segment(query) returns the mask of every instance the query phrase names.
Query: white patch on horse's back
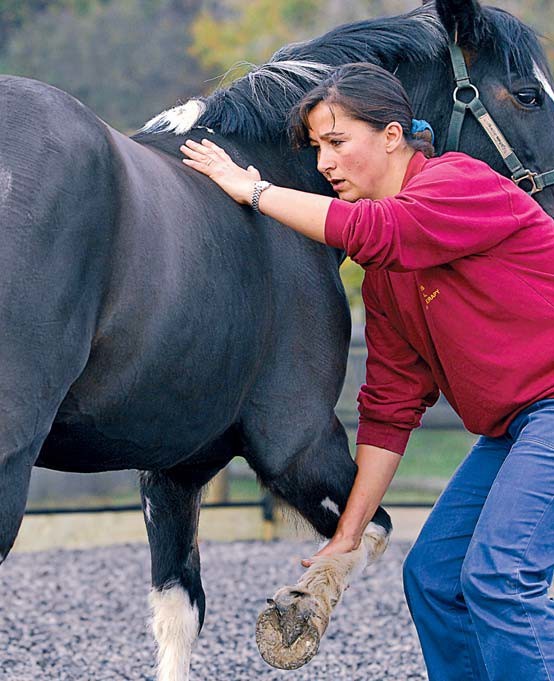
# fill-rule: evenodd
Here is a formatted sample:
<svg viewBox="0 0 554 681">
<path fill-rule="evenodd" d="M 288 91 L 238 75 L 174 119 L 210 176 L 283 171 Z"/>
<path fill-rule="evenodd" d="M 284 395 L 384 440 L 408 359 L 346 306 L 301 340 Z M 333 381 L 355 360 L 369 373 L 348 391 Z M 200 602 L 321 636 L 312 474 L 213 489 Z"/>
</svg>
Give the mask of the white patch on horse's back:
<svg viewBox="0 0 554 681">
<path fill-rule="evenodd" d="M 196 99 L 191 99 L 183 105 L 178 106 L 160 113 L 145 124 L 137 133 L 145 133 L 174 132 L 175 135 L 181 135 L 189 132 L 206 109 L 206 105 L 203 101 Z"/>
<path fill-rule="evenodd" d="M 5 168 L 0 167 L 0 207 L 5 203 L 9 196 L 11 192 L 12 186 L 12 175 L 11 171 Z"/>
<path fill-rule="evenodd" d="M 177 584 L 160 591 L 156 590 L 152 591 L 149 599 L 153 614 L 152 623 L 153 632 L 158 646 L 158 660 L 157 681 L 188 681 L 191 653 L 193 645 L 198 635 L 199 629 L 199 612 L 196 604 L 192 605 L 188 593 L 181 585 Z"/>
<path fill-rule="evenodd" d="M 326 497 L 321 503 L 322 506 L 330 511 L 334 513 L 338 516 L 340 516 L 340 512 L 337 503 L 332 500 L 328 497 Z"/>
<path fill-rule="evenodd" d="M 535 75 L 543 87 L 546 94 L 550 97 L 553 102 L 554 100 L 554 90 L 552 84 L 548 80 L 546 76 L 535 62 L 533 62 L 533 66 Z"/>
</svg>

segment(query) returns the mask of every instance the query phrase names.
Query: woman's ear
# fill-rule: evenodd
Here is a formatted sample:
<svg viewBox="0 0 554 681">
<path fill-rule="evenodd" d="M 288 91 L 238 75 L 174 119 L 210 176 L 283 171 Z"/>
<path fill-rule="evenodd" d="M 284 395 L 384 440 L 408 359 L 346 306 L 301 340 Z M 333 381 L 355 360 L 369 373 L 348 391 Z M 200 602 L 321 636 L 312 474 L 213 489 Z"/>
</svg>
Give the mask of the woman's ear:
<svg viewBox="0 0 554 681">
<path fill-rule="evenodd" d="M 384 130 L 385 134 L 385 139 L 386 149 L 389 153 L 395 150 L 402 143 L 403 139 L 403 130 L 401 124 L 396 121 L 392 121 L 392 122 L 388 124 Z"/>
</svg>

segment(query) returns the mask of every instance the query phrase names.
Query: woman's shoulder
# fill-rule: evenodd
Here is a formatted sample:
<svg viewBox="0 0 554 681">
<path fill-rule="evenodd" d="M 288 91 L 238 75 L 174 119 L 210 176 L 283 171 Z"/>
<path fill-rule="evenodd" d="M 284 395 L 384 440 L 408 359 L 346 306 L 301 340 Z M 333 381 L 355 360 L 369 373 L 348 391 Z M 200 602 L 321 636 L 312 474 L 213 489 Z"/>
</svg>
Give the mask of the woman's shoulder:
<svg viewBox="0 0 554 681">
<path fill-rule="evenodd" d="M 424 170 L 440 169 L 445 170 L 449 168 L 461 172 L 467 172 L 468 170 L 484 172 L 488 174 L 499 175 L 487 163 L 462 152 L 446 152 L 444 154 L 427 159 L 423 169 Z"/>
<path fill-rule="evenodd" d="M 538 221 L 552 223 L 552 218 L 546 214 L 535 200 L 521 189 L 510 179 L 500 174 L 483 161 L 461 152 L 448 152 L 440 156 L 427 159 L 421 167 L 420 172 L 413 176 L 403 189 L 406 193 L 419 200 L 432 199 L 435 205 L 437 200 L 449 203 L 453 206 L 462 206 L 464 201 L 471 200 L 471 210 L 476 213 L 481 210 L 488 215 L 504 211 L 512 214 L 525 224 L 532 224 Z"/>
<path fill-rule="evenodd" d="M 419 172 L 413 175 L 405 186 L 405 190 L 419 191 L 417 190 L 436 192 L 445 196 L 473 195 L 487 193 L 496 193 L 502 188 L 512 185 L 511 181 L 501 175 L 491 168 L 487 163 L 461 152 L 448 152 L 442 155 L 428 159 L 420 166 Z"/>
</svg>

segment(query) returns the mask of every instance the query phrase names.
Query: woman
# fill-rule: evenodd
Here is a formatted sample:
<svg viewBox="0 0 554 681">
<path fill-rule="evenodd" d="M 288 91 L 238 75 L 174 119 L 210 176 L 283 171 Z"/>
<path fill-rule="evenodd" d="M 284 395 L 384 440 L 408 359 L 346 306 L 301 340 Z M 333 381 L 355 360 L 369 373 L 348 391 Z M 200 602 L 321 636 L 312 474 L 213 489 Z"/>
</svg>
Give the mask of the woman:
<svg viewBox="0 0 554 681">
<path fill-rule="evenodd" d="M 554 563 L 554 223 L 531 198 L 485 164 L 458 152 L 430 159 L 432 148 L 414 137 L 411 105 L 398 79 L 381 68 L 367 64 L 345 65 L 305 97 L 292 114 L 292 132 L 295 142 L 316 147 L 319 171 L 330 181 L 338 200 L 261 183 L 257 169 L 237 167 L 223 150 L 210 142 L 186 142 L 184 163 L 210 177 L 236 201 L 247 204 L 311 238 L 342 249 L 366 270 L 362 292 L 367 316 L 367 380 L 359 395 L 360 420 L 356 457 L 359 471 L 334 537 L 318 555 L 347 552 L 357 547 L 399 464 L 411 431 L 442 390 L 469 430 L 483 434 L 442 493 L 404 565 L 404 583 L 408 603 L 417 629 L 431 681 L 532 679 L 538 681 L 554 678 L 554 608 L 547 595 Z"/>
</svg>

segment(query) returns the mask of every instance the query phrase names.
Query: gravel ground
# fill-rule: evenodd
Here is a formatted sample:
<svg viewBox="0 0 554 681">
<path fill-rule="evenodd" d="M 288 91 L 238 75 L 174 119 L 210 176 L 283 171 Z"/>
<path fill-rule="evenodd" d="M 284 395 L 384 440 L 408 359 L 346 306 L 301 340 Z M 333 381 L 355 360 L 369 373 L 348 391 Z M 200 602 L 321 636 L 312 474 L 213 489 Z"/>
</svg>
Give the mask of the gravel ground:
<svg viewBox="0 0 554 681">
<path fill-rule="evenodd" d="M 345 594 L 332 619 L 318 655 L 304 668 L 294 671 L 276 671 L 264 663 L 256 650 L 254 630 L 256 617 L 265 604 L 265 599 L 281 586 L 294 583 L 302 571 L 298 560 L 313 553 L 314 543 L 277 541 L 268 543 L 254 541 L 228 543 L 204 542 L 201 546 L 204 586 L 208 601 L 206 621 L 192 657 L 191 681 L 274 681 L 285 679 L 292 681 L 423 681 L 427 678 L 414 629 L 403 596 L 401 584 L 401 563 L 409 544 L 394 541 L 380 563 L 371 567 Z M 46 551 L 38 553 L 11 555 L 0 570 L 0 681 L 64 681 L 153 680 L 154 646 L 147 626 L 147 595 L 149 588 L 149 552 L 145 545 L 122 545 L 99 549 Z"/>
</svg>

